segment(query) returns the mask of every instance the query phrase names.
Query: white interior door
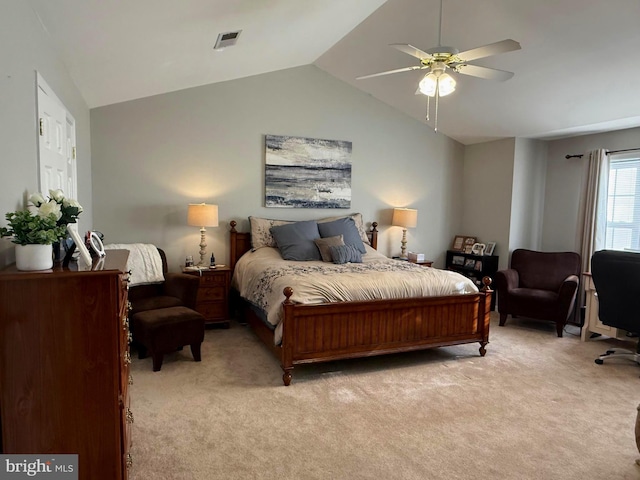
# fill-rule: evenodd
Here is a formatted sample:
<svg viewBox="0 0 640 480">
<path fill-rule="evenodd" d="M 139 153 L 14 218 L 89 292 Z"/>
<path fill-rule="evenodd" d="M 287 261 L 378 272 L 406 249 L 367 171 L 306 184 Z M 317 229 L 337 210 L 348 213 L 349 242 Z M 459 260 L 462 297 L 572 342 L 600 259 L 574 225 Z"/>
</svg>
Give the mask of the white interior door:
<svg viewBox="0 0 640 480">
<path fill-rule="evenodd" d="M 50 189 L 59 189 L 63 191 L 66 197 L 77 199 L 77 180 L 75 120 L 44 80 L 40 74 L 37 74 L 37 97 L 39 140 L 39 189 L 46 196 Z"/>
</svg>

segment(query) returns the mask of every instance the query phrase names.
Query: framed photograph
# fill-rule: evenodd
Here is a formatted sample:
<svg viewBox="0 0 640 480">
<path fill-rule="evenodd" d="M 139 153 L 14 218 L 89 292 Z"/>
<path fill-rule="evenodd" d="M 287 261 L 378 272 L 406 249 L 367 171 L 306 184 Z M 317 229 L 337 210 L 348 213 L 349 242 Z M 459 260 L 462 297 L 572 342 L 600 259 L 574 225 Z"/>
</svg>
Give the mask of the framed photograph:
<svg viewBox="0 0 640 480">
<path fill-rule="evenodd" d="M 456 235 L 454 238 L 453 244 L 451 248 L 451 250 L 462 252 L 464 249 L 464 243 L 465 237 L 460 235 Z"/>
<path fill-rule="evenodd" d="M 464 244 L 463 251 L 468 254 L 472 253 L 472 250 L 473 246 L 476 242 L 476 237 L 472 237 L 466 236 L 468 237 L 464 237 Z"/>
<path fill-rule="evenodd" d="M 475 263 L 474 269 L 477 271 L 481 271 L 482 269 L 482 261 L 478 260 Z"/>
<path fill-rule="evenodd" d="M 475 255 L 479 255 L 480 256 L 484 255 L 484 252 L 486 248 L 486 245 L 481 243 L 475 243 L 472 247 L 471 253 Z"/>
<path fill-rule="evenodd" d="M 72 223 L 67 225 L 67 230 L 74 242 L 76 247 L 80 253 L 80 258 L 84 261 L 86 265 L 91 266 L 92 264 L 92 259 L 90 254 L 83 240 L 80 236 L 77 229 L 78 227 L 77 223 Z"/>
<path fill-rule="evenodd" d="M 486 245 L 486 247 L 484 251 L 484 255 L 490 256 L 493 255 L 495 249 L 496 243 L 497 242 L 487 242 Z"/>
<path fill-rule="evenodd" d="M 453 256 L 452 259 L 452 264 L 455 265 L 464 265 L 464 262 L 465 258 L 461 256 Z"/>
<path fill-rule="evenodd" d="M 465 268 L 475 268 L 475 264 L 476 262 L 474 259 L 470 258 L 468 259 L 466 259 L 464 265 Z"/>
</svg>

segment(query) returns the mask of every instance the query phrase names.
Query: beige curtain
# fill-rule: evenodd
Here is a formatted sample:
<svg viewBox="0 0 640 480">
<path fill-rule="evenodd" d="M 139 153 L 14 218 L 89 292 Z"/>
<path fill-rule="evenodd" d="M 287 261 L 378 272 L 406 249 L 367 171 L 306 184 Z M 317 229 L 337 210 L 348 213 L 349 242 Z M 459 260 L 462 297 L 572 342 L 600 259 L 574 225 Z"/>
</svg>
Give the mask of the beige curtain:
<svg viewBox="0 0 640 480">
<path fill-rule="evenodd" d="M 609 157 L 605 149 L 597 149 L 586 154 L 587 160 L 585 164 L 586 174 L 584 178 L 577 233 L 577 246 L 582 259 L 582 271 L 587 273 L 591 271 L 590 263 L 591 257 L 595 251 L 605 248 L 608 180 L 609 172 Z M 578 295 L 579 305 L 584 306 L 585 296 L 583 281 Z"/>
</svg>

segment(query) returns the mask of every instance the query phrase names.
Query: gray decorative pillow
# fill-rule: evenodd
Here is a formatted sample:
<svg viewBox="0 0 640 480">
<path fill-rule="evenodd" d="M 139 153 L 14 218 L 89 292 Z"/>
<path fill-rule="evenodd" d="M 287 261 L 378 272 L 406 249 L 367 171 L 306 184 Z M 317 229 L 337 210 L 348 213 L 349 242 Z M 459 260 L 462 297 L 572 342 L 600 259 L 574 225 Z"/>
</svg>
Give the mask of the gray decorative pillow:
<svg viewBox="0 0 640 480">
<path fill-rule="evenodd" d="M 324 219 L 317 220 L 318 224 L 329 222 L 343 218 L 352 218 L 354 221 L 357 229 L 362 240 L 364 244 L 370 245 L 370 241 L 367 234 L 367 230 L 364 224 L 363 219 L 361 213 L 352 213 L 354 214 L 322 218 Z"/>
<path fill-rule="evenodd" d="M 354 245 L 347 244 L 345 245 L 333 246 L 329 247 L 330 252 L 333 259 L 333 263 L 337 264 L 352 263 L 362 263 L 362 256 L 360 252 Z"/>
<path fill-rule="evenodd" d="M 331 253 L 329 247 L 334 246 L 344 245 L 343 236 L 339 235 L 337 236 L 323 238 L 317 239 L 316 238 L 315 242 L 320 252 L 323 262 L 332 262 L 332 258 Z"/>
<path fill-rule="evenodd" d="M 331 222 L 319 223 L 318 226 L 321 238 L 325 238 L 333 236 L 342 235 L 344 243 L 347 245 L 354 245 L 360 253 L 366 253 L 366 250 L 354 221 L 353 218 L 346 217 Z"/>
<path fill-rule="evenodd" d="M 279 226 L 272 227 L 270 231 L 281 254 L 285 260 L 306 261 L 317 260 L 321 260 L 320 253 L 314 241 L 316 239 L 320 237 L 316 221 L 302 221 Z"/>
</svg>

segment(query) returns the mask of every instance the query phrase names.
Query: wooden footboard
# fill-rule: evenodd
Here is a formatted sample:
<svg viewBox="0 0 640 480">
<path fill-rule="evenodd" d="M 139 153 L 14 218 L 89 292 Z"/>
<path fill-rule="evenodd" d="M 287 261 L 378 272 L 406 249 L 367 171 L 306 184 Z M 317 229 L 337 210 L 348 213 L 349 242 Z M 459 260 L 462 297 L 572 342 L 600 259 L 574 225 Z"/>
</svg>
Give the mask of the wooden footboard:
<svg viewBox="0 0 640 480">
<path fill-rule="evenodd" d="M 290 384 L 293 365 L 417 350 L 450 345 L 480 342 L 480 356 L 485 356 L 489 332 L 490 305 L 492 292 L 489 288 L 490 279 L 486 276 L 484 290 L 477 294 L 436 297 L 310 305 L 296 304 L 289 299 L 294 291 L 290 288 L 285 289 L 283 336 L 279 352 L 284 372 L 283 379 L 286 386 Z"/>
</svg>

